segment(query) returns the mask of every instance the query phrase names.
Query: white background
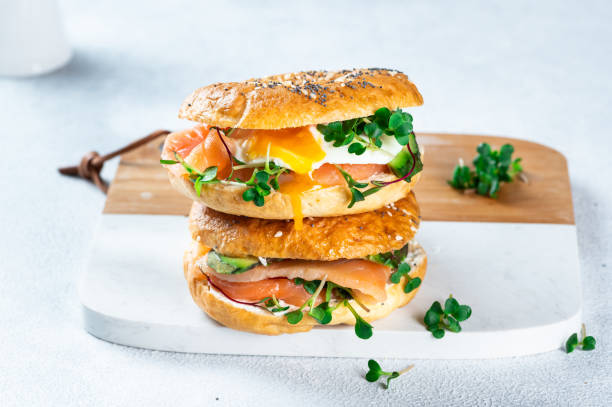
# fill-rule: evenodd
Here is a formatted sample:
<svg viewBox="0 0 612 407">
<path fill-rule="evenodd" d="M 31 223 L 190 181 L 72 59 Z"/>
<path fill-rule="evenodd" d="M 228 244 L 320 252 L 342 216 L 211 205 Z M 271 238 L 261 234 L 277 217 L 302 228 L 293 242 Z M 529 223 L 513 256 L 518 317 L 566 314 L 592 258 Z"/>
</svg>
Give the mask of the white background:
<svg viewBox="0 0 612 407">
<path fill-rule="evenodd" d="M 612 8 L 608 2 L 385 2 L 302 2 L 291 8 L 284 2 L 171 2 L 133 2 L 123 1 L 98 2 L 61 1 L 68 35 L 76 53 L 71 63 L 60 71 L 34 79 L 0 79 L 0 137 L 2 141 L 0 217 L 0 405 L 302 405 L 469 404 L 492 405 L 605 405 L 612 401 L 612 373 L 610 300 L 612 257 L 611 165 L 612 135 Z M 334 359 L 221 356 L 154 352 L 111 345 L 89 336 L 82 330 L 76 283 L 105 199 L 92 185 L 58 176 L 56 167 L 77 162 L 82 154 L 93 149 L 105 153 L 159 127 L 178 128 L 188 125 L 175 119 L 180 101 L 195 88 L 205 84 L 295 70 L 372 66 L 390 67 L 405 71 L 424 93 L 425 106 L 414 109 L 416 131 L 466 132 L 509 136 L 537 141 L 561 150 L 569 161 L 582 266 L 585 323 L 598 342 L 595 352 L 554 352 L 532 357 L 486 361 L 416 361 L 416 367 L 385 390 L 362 379 L 367 367 L 365 359 Z M 413 361 L 382 360 L 383 368 L 400 369 Z M 112 165 L 105 176 L 112 177 Z"/>
</svg>

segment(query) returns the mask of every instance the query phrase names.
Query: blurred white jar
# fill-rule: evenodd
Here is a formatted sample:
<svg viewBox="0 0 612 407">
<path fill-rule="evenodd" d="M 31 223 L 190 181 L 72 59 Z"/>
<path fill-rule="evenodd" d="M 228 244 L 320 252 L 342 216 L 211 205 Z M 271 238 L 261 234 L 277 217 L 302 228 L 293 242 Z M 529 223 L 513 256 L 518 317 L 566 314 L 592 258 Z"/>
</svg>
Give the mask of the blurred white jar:
<svg viewBox="0 0 612 407">
<path fill-rule="evenodd" d="M 56 0 L 0 0 L 0 76 L 29 76 L 43 74 L 59 68 L 67 63 L 71 56 L 71 51 L 65 36 L 57 2 Z"/>
</svg>

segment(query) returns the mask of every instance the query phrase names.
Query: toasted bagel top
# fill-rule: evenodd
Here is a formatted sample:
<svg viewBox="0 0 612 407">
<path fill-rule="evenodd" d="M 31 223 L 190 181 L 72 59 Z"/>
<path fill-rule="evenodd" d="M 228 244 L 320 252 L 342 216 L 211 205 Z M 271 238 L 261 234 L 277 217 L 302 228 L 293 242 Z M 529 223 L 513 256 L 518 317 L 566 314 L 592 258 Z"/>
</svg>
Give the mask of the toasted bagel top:
<svg viewBox="0 0 612 407">
<path fill-rule="evenodd" d="M 401 72 L 394 70 L 377 68 L 335 71 L 311 71 L 283 74 L 251 79 L 241 82 L 218 83 L 199 88 L 184 100 L 179 112 L 179 117 L 204 123 L 212 126 L 251 129 L 278 129 L 345 120 L 372 115 L 378 108 L 385 107 L 393 109 L 422 105 L 423 99 L 415 85 Z"/>
</svg>

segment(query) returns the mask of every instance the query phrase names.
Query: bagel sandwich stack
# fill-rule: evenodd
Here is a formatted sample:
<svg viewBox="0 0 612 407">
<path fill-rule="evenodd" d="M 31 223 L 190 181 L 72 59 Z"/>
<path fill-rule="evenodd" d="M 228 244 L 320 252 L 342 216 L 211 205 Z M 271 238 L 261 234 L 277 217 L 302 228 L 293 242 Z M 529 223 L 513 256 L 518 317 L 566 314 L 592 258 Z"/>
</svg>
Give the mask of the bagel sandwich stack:
<svg viewBox="0 0 612 407">
<path fill-rule="evenodd" d="M 163 147 L 161 163 L 166 167 L 173 187 L 194 201 L 188 218 L 192 242 L 184 256 L 184 271 L 193 300 L 211 317 L 230 328 L 267 335 L 308 331 L 315 325 L 354 324 L 357 336 L 366 339 L 372 335 L 371 322 L 408 303 L 414 297 L 425 274 L 427 260 L 424 250 L 413 238 L 419 226 L 419 209 L 412 190 L 422 172 L 421 154 L 412 128 L 412 116 L 400 109 L 421 105 L 423 100 L 415 85 L 400 71 L 374 68 L 337 71 L 311 71 L 278 75 L 241 82 L 218 83 L 195 90 L 182 104 L 178 117 L 197 122 L 193 128 L 168 135 Z"/>
</svg>

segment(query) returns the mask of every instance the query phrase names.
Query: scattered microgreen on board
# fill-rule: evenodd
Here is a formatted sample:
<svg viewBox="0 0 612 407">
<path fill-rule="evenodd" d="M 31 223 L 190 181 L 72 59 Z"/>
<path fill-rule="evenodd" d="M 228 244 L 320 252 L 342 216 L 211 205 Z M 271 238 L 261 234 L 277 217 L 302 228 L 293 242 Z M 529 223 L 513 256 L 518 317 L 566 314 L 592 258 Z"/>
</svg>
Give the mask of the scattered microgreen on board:
<svg viewBox="0 0 612 407">
<path fill-rule="evenodd" d="M 586 325 L 582 324 L 581 334 L 582 340 L 578 341 L 578 334 L 574 333 L 570 336 L 566 342 L 565 347 L 567 353 L 571 353 L 577 348 L 581 349 L 585 351 L 590 351 L 595 349 L 596 339 L 592 336 L 587 336 L 585 326 Z"/>
<path fill-rule="evenodd" d="M 471 316 L 472 310 L 468 305 L 461 305 L 451 294 L 445 302 L 444 309 L 438 301 L 435 301 L 425 315 L 424 322 L 428 329 L 435 338 L 439 339 L 445 336 L 445 330 L 457 333 L 462 329 L 459 323 L 465 321 Z"/>
<path fill-rule="evenodd" d="M 475 169 L 472 170 L 461 162 L 455 167 L 452 178 L 448 183 L 451 187 L 461 190 L 475 189 L 476 193 L 496 199 L 502 182 L 512 182 L 517 174 L 522 173 L 521 158 L 512 159 L 512 155 L 514 151 L 514 147 L 509 144 L 505 144 L 498 150 L 492 150 L 489 144 L 485 143 L 481 143 L 476 149 L 478 154 L 473 161 Z"/>
<path fill-rule="evenodd" d="M 386 383 L 382 385 L 385 389 L 389 389 L 389 384 L 391 380 L 396 378 L 412 369 L 415 365 L 411 365 L 404 369 L 400 371 L 395 371 L 389 372 L 383 371 L 379 363 L 372 359 L 368 360 L 368 367 L 369 369 L 365 377 L 368 382 L 374 382 L 378 381 L 380 377 L 386 376 Z"/>
</svg>

